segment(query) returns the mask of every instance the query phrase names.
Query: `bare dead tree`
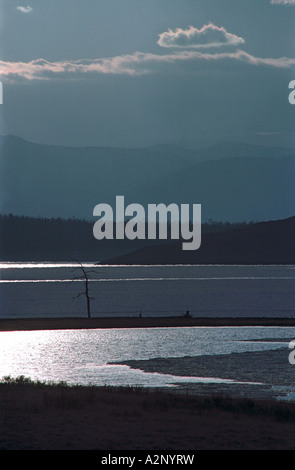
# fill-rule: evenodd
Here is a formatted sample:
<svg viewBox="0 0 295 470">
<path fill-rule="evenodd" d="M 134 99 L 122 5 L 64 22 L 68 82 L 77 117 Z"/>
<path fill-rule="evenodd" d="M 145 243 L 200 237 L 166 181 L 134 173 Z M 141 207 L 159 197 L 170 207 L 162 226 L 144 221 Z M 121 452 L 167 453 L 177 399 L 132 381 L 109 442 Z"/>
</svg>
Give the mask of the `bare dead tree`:
<svg viewBox="0 0 295 470">
<path fill-rule="evenodd" d="M 89 293 L 89 273 L 94 272 L 93 270 L 86 270 L 82 263 L 76 260 L 75 260 L 79 265 L 79 267 L 74 269 L 81 269 L 83 275 L 79 277 L 76 277 L 72 280 L 77 280 L 81 279 L 85 281 L 84 282 L 85 290 L 77 295 L 76 298 L 83 296 L 81 295 L 85 295 L 86 299 L 87 313 L 88 318 L 90 319 L 91 317 L 91 301 L 96 299 L 95 298 L 90 296 Z"/>
</svg>

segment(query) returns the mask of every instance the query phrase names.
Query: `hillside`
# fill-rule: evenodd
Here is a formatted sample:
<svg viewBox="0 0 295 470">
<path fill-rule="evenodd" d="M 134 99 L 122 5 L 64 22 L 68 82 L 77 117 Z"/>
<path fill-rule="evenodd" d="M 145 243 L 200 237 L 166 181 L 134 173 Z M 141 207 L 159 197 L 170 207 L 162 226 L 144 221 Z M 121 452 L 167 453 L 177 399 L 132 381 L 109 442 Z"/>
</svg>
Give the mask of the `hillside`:
<svg viewBox="0 0 295 470">
<path fill-rule="evenodd" d="M 0 215 L 0 259 L 3 261 L 63 261 L 68 262 L 74 259 L 88 261 L 99 261 L 103 262 L 107 259 L 125 254 L 146 246 L 151 246 L 158 245 L 159 241 L 155 240 L 151 241 L 147 240 L 96 240 L 93 235 L 93 223 L 85 220 L 71 219 L 54 219 L 23 217 L 11 215 Z M 203 224 L 203 230 L 205 233 L 212 232 L 221 232 L 236 226 L 235 225 L 218 223 L 212 223 L 210 224 Z M 162 240 L 161 245 L 169 243 L 169 241 Z"/>
<path fill-rule="evenodd" d="M 196 251 L 182 251 L 180 242 L 171 243 L 161 246 L 146 247 L 108 261 L 112 264 L 161 264 L 165 265 L 172 264 L 287 264 L 295 264 L 295 217 L 282 220 L 266 222 L 247 225 L 243 227 L 215 233 L 207 233 L 202 236 L 202 243 L 200 249 Z"/>
<path fill-rule="evenodd" d="M 1 215 L 0 220 L 0 260 L 5 261 L 70 261 L 74 258 L 83 261 L 89 261 L 116 264 L 295 264 L 295 217 L 281 220 L 258 223 L 244 224 L 215 223 L 207 224 L 202 224 L 202 241 L 200 249 L 196 251 L 182 251 L 181 242 L 168 240 L 159 241 L 155 240 L 96 240 L 92 233 L 93 223 L 83 220 L 44 219 Z"/>
</svg>

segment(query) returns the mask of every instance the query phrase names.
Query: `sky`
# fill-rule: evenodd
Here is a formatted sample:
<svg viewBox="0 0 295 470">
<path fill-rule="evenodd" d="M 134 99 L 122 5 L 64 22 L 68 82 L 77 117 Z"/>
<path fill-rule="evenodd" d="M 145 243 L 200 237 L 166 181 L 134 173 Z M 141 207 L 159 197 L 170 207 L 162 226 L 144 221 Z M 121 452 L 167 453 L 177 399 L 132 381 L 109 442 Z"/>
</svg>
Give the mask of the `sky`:
<svg viewBox="0 0 295 470">
<path fill-rule="evenodd" d="M 13 134 L 34 142 L 75 146 L 142 147 L 161 144 L 172 144 L 193 148 L 224 142 L 239 142 L 292 147 L 295 141 L 295 107 L 288 102 L 288 83 L 295 78 L 295 0 L 0 0 L 0 78 L 3 84 L 3 100 L 0 118 L 0 135 Z"/>
</svg>

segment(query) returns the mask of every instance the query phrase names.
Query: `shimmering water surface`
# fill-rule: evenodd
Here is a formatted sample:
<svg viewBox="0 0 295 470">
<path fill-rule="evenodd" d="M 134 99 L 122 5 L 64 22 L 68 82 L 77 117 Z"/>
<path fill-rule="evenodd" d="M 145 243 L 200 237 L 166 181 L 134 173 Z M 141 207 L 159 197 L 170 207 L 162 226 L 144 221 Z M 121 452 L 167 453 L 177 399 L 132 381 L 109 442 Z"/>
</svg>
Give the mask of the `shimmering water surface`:
<svg viewBox="0 0 295 470">
<path fill-rule="evenodd" d="M 71 384 L 118 385 L 133 385 L 153 387 L 176 387 L 182 384 L 249 387 L 259 390 L 257 379 L 240 381 L 233 370 L 229 378 L 219 375 L 216 369 L 209 378 L 189 373 L 168 374 L 160 370 L 155 373 L 147 372 L 138 366 L 132 368 L 123 362 L 133 360 L 154 360 L 158 358 L 211 357 L 221 355 L 228 357 L 237 353 L 246 353 L 249 368 L 253 368 L 252 355 L 264 350 L 272 367 L 272 353 L 279 350 L 283 351 L 283 363 L 277 364 L 280 375 L 280 383 L 273 377 L 271 387 L 288 387 L 288 396 L 292 397 L 295 390 L 295 381 L 290 380 L 290 365 L 288 361 L 288 342 L 295 337 L 295 328 L 259 327 L 195 328 L 114 329 L 8 332 L 0 332 L 0 377 L 7 375 L 14 377 L 21 375 L 34 379 L 58 382 L 65 381 Z M 194 316 L 241 316 L 290 317 L 294 316 L 295 294 L 295 271 L 293 266 L 162 266 L 127 267 L 97 266 L 88 262 L 91 294 L 95 299 L 92 304 L 93 316 L 137 316 L 139 312 L 147 316 L 182 315 L 188 308 Z M 82 274 L 76 265 L 4 263 L 0 267 L 1 272 L 0 291 L 1 318 L 32 317 L 85 316 L 85 299 L 76 295 L 83 291 L 84 279 L 72 280 Z M 289 374 L 285 381 L 283 376 L 285 367 Z"/>
<path fill-rule="evenodd" d="M 193 356 L 212 355 L 273 350 L 279 348 L 286 348 L 286 366 L 288 362 L 288 352 L 285 338 L 295 337 L 295 328 L 247 327 L 200 328 L 196 327 L 183 328 L 121 329 L 71 330 L 4 332 L 0 333 L 0 376 L 10 375 L 15 376 L 22 375 L 41 380 L 59 381 L 63 380 L 72 383 L 103 385 L 141 385 L 158 386 L 171 383 L 195 381 L 196 379 L 188 377 L 161 376 L 161 374 L 150 374 L 132 370 L 128 366 L 111 363 L 132 360 L 139 360 L 159 358 L 179 358 L 187 356 Z M 218 374 L 214 379 L 218 381 Z"/>
<path fill-rule="evenodd" d="M 149 316 L 167 316 L 183 314 L 188 308 L 193 315 L 208 316 L 265 316 L 269 317 L 280 316 L 289 317 L 295 314 L 295 266 L 115 266 L 98 266 L 92 263 L 86 263 L 86 268 L 89 273 L 90 283 L 90 294 L 94 299 L 91 305 L 93 316 L 111 316 L 138 315 L 140 311 Z M 54 263 L 1 263 L 0 268 L 0 317 L 32 317 L 81 316 L 86 315 L 85 296 L 76 297 L 84 290 L 84 280 L 80 279 L 82 272 L 76 264 Z"/>
</svg>

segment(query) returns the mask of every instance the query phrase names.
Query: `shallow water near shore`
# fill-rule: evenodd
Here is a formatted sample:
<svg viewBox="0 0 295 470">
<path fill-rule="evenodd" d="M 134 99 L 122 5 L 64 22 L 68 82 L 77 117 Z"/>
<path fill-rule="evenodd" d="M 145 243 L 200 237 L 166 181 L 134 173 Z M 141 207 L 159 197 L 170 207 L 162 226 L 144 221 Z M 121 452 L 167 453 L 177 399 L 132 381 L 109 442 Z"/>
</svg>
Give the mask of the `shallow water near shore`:
<svg viewBox="0 0 295 470">
<path fill-rule="evenodd" d="M 289 351 L 288 346 L 289 342 L 295 335 L 295 327 L 184 327 L 182 328 L 150 328 L 75 330 L 21 331 L 0 332 L 0 377 L 9 375 L 13 377 L 23 375 L 32 379 L 57 382 L 64 381 L 70 384 L 154 387 L 167 387 L 192 393 L 224 393 L 239 396 L 293 398 L 295 390 L 294 381 L 295 367 L 288 362 Z"/>
</svg>

